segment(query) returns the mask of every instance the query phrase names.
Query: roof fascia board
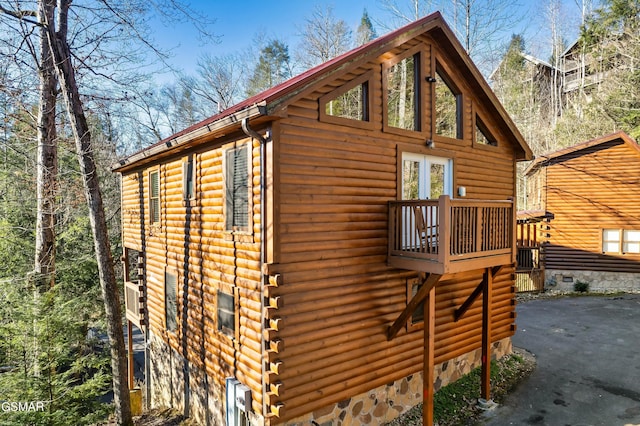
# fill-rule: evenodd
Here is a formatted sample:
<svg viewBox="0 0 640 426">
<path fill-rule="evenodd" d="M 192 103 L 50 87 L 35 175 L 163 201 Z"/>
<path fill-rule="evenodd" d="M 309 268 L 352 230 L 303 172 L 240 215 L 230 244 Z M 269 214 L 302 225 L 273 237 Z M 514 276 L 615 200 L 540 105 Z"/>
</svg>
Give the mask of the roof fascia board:
<svg viewBox="0 0 640 426">
<path fill-rule="evenodd" d="M 190 132 L 171 139 L 167 139 L 162 143 L 154 145 L 131 156 L 121 160 L 112 167 L 112 171 L 117 172 L 121 172 L 134 167 L 139 163 L 145 160 L 167 152 L 196 139 L 200 139 L 209 135 L 214 134 L 228 127 L 235 125 L 240 126 L 242 120 L 246 118 L 249 119 L 266 114 L 265 102 L 262 102 L 222 118 L 221 119 L 197 128 Z"/>
<path fill-rule="evenodd" d="M 640 145 L 636 142 L 629 135 L 622 131 L 620 131 L 594 139 L 543 155 L 537 158 L 525 169 L 524 174 L 528 175 L 535 169 L 543 166 L 543 164 L 551 160 L 576 152 L 596 146 L 619 139 L 623 141 L 623 143 L 631 148 L 640 156 Z"/>
</svg>

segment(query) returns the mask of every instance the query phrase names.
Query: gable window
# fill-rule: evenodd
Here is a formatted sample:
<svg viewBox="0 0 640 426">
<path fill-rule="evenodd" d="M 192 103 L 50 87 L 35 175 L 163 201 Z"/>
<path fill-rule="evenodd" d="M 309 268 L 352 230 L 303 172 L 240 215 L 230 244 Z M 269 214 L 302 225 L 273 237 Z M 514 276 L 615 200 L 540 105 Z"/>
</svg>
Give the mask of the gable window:
<svg viewBox="0 0 640 426">
<path fill-rule="evenodd" d="M 416 131 L 420 131 L 419 110 L 419 91 L 418 87 L 419 67 L 419 55 L 417 54 L 405 58 L 387 68 L 385 73 L 386 91 L 386 117 L 388 126 L 401 129 Z"/>
<path fill-rule="evenodd" d="M 149 207 L 151 223 L 158 223 L 160 220 L 160 181 L 159 172 L 160 171 L 157 170 L 149 172 Z"/>
<path fill-rule="evenodd" d="M 460 139 L 462 136 L 461 111 L 460 105 L 461 101 L 461 97 L 460 93 L 451 82 L 444 72 L 438 67 L 436 74 L 435 89 L 435 133 L 440 136 Z"/>
<path fill-rule="evenodd" d="M 235 335 L 235 298 L 233 294 L 223 292 L 219 290 L 217 294 L 217 329 L 227 335 L 234 337 Z"/>
<path fill-rule="evenodd" d="M 336 89 L 323 96 L 319 99 L 320 119 L 324 121 L 332 122 L 338 124 L 348 125 L 362 127 L 370 127 L 372 123 L 370 123 L 371 100 L 369 91 L 372 72 L 368 72 L 350 81 L 345 83 Z"/>
<path fill-rule="evenodd" d="M 176 290 L 177 284 L 177 275 L 165 272 L 165 309 L 166 329 L 169 331 L 175 331 L 177 328 L 177 294 Z"/>
<path fill-rule="evenodd" d="M 366 105 L 366 101 L 368 93 L 368 81 L 353 88 L 331 100 L 325 104 L 325 113 L 330 116 L 339 117 L 352 120 L 368 121 L 368 110 Z"/>
<path fill-rule="evenodd" d="M 475 118 L 475 122 L 476 132 L 475 139 L 476 143 L 483 145 L 496 146 L 498 145 L 497 140 L 492 135 L 489 131 L 487 127 L 478 115 L 476 114 Z"/>
<path fill-rule="evenodd" d="M 249 150 L 250 144 L 245 144 L 231 148 L 225 151 L 225 175 L 224 179 L 225 185 L 225 229 L 231 231 L 249 231 L 250 187 L 250 178 L 249 168 L 250 160 Z"/>
<path fill-rule="evenodd" d="M 183 201 L 191 200 L 195 198 L 195 172 L 194 163 L 195 163 L 193 155 L 189 155 L 182 164 L 183 188 Z"/>
</svg>

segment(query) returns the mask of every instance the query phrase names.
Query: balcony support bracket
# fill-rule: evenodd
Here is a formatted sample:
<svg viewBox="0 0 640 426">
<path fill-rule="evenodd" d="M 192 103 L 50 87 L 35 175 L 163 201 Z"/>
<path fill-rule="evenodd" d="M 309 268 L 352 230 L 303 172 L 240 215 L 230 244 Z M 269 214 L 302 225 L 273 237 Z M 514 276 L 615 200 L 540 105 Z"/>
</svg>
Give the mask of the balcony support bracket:
<svg viewBox="0 0 640 426">
<path fill-rule="evenodd" d="M 387 330 L 387 339 L 388 341 L 392 340 L 406 323 L 409 318 L 419 306 L 427 297 L 429 294 L 431 289 L 434 288 L 442 276 L 438 274 L 427 274 L 419 290 L 409 302 L 405 308 L 391 326 Z"/>
<path fill-rule="evenodd" d="M 454 315 L 454 321 L 456 322 L 464 316 L 467 311 L 482 293 L 484 288 L 486 284 L 486 274 L 483 274 L 483 278 L 477 287 L 459 308 L 455 310 Z M 504 265 L 492 267 L 490 272 L 492 280 L 498 274 Z"/>
</svg>

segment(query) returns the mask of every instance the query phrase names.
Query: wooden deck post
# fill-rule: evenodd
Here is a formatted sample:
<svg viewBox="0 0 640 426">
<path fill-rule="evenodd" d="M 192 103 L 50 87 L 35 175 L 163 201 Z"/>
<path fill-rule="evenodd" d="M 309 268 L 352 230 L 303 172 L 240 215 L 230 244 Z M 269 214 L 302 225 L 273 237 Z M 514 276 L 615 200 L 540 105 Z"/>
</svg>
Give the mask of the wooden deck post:
<svg viewBox="0 0 640 426">
<path fill-rule="evenodd" d="M 423 371 L 423 425 L 428 426 L 433 426 L 433 408 L 434 386 L 434 350 L 435 328 L 435 285 L 430 290 L 424 302 L 424 348 Z"/>
<path fill-rule="evenodd" d="M 481 395 L 484 400 L 490 400 L 490 380 L 491 346 L 491 316 L 492 294 L 493 275 L 490 268 L 486 268 L 484 272 L 483 283 L 484 281 L 483 297 L 482 320 L 482 359 L 481 382 Z"/>
</svg>

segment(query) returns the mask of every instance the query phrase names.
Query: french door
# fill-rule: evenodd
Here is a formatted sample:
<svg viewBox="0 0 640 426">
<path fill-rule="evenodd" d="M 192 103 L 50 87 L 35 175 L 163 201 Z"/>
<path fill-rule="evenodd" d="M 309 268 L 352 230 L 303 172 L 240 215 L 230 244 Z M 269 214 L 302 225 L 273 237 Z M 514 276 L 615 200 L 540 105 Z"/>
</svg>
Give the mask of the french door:
<svg viewBox="0 0 640 426">
<path fill-rule="evenodd" d="M 437 157 L 413 153 L 403 153 L 402 160 L 402 200 L 409 200 L 428 199 L 436 200 L 442 195 L 452 195 L 452 159 Z M 409 211 L 403 211 L 403 248 L 429 253 L 437 253 L 438 238 L 437 209 L 436 205 L 411 206 Z"/>
<path fill-rule="evenodd" d="M 447 195 L 452 196 L 452 160 L 447 158 L 431 156 L 413 153 L 403 153 L 402 158 L 402 199 L 406 200 L 419 199 L 437 199 L 442 195 Z"/>
</svg>

